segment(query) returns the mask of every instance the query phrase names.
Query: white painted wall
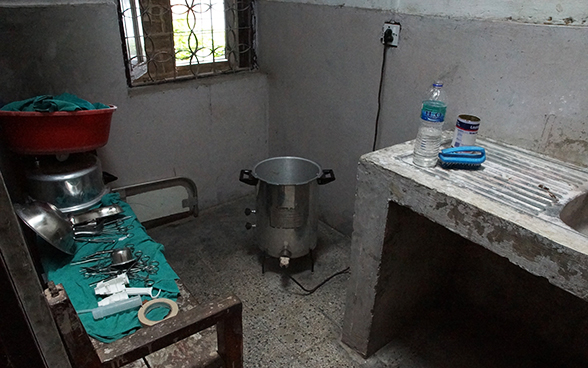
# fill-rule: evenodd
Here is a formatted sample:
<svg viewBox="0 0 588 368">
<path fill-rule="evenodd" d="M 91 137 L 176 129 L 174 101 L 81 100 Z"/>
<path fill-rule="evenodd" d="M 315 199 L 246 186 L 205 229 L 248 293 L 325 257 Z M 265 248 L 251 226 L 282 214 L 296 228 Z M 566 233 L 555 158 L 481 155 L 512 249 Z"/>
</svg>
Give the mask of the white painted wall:
<svg viewBox="0 0 588 368">
<path fill-rule="evenodd" d="M 562 1 L 558 0 L 495 0 L 491 1 L 483 0 L 445 0 L 441 1 L 429 0 L 399 0 L 398 6 L 395 10 L 401 13 L 416 15 L 435 15 L 453 17 L 461 17 L 473 19 L 496 19 L 503 20 L 510 19 L 524 23 L 585 25 L 588 18 L 588 9 L 585 2 L 581 0 Z"/>
<path fill-rule="evenodd" d="M 459 17 L 476 19 L 512 20 L 525 23 L 586 25 L 588 21 L 588 8 L 584 0 L 570 0 L 566 1 L 556 0 L 546 0 L 542 1 L 532 0 L 441 0 L 384 0 L 380 1 L 374 0 L 269 0 L 271 1 L 301 3 L 319 5 L 340 6 L 382 10 L 388 10 L 394 12 L 413 15 Z"/>
<path fill-rule="evenodd" d="M 394 12 L 413 15 L 459 17 L 475 19 L 511 20 L 524 23 L 555 24 L 588 25 L 588 7 L 584 0 L 495 0 L 491 1 L 485 0 L 269 0 L 271 1 L 301 3 L 307 4 L 351 7 L 381 10 L 388 10 Z M 70 4 L 117 3 L 113 0 L 0 0 L 0 6 L 28 6 Z"/>
</svg>

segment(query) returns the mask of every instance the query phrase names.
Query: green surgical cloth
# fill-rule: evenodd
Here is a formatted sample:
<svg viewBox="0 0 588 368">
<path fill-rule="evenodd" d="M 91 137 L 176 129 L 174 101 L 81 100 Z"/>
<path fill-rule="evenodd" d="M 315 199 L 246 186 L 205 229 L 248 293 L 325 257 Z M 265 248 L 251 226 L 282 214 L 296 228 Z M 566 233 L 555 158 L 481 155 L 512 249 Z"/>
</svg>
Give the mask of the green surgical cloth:
<svg viewBox="0 0 588 368">
<path fill-rule="evenodd" d="M 46 95 L 38 96 L 21 101 L 17 101 L 4 105 L 0 110 L 9 111 L 31 111 L 44 112 L 67 111 L 89 110 L 109 108 L 107 105 L 100 103 L 95 103 L 93 104 L 74 95 L 68 93 L 64 93 L 58 96 Z"/>
<path fill-rule="evenodd" d="M 41 260 L 48 279 L 56 284 L 62 283 L 75 309 L 80 310 L 98 308 L 97 302 L 102 298 L 94 294 L 94 288 L 90 284 L 105 277 L 85 277 L 80 271 L 83 267 L 96 265 L 97 262 L 74 265 L 70 264 L 96 252 L 113 248 L 113 244 L 76 241 L 76 253 L 72 256 L 61 252 L 45 243 L 40 245 Z M 132 216 L 123 222 L 122 226 L 133 227 L 127 231 L 130 237 L 119 240 L 114 244 L 114 248 L 133 247 L 135 252 L 140 251 L 146 256 L 150 257 L 148 262 L 155 261 L 159 263 L 157 273 L 149 276 L 154 282 L 154 294 L 161 290 L 160 298 L 167 298 L 175 301 L 180 293 L 175 280 L 179 278 L 164 258 L 164 246 L 151 239 L 128 204 L 121 200 L 118 194 L 111 193 L 104 196 L 99 207 L 115 204 L 120 205 L 124 211 L 119 217 Z M 134 332 L 141 327 L 137 316 L 138 308 L 106 317 L 95 321 L 91 313 L 78 314 L 88 334 L 100 341 L 108 343 Z M 153 320 L 163 319 L 168 311 L 163 308 L 158 308 L 149 314 L 149 318 Z M 145 287 L 144 280 L 131 279 L 129 287 Z M 102 238 L 113 238 L 113 235 L 101 235 Z M 143 296 L 144 302 L 152 298 Z M 109 263 L 108 259 L 101 262 Z M 123 234 L 116 237 L 123 238 Z M 142 272 L 141 276 L 147 275 Z"/>
</svg>

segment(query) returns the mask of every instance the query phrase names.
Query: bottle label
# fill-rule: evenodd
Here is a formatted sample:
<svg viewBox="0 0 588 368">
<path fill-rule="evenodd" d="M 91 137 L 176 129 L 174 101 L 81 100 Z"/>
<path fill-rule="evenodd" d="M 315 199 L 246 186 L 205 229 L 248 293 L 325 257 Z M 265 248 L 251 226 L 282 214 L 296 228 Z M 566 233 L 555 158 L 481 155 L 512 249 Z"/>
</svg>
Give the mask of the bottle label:
<svg viewBox="0 0 588 368">
<path fill-rule="evenodd" d="M 428 100 L 423 102 L 421 113 L 421 119 L 432 122 L 443 122 L 444 120 L 447 106 L 444 102 L 431 100 Z"/>
</svg>

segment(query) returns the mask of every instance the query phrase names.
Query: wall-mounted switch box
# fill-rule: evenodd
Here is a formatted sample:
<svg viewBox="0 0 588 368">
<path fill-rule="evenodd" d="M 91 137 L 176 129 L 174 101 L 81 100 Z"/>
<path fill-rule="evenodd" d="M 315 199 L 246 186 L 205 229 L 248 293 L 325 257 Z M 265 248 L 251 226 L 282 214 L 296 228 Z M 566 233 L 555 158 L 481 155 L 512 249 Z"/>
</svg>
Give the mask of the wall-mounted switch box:
<svg viewBox="0 0 588 368">
<path fill-rule="evenodd" d="M 383 27 L 381 37 L 380 39 L 383 45 L 394 47 L 398 47 L 399 39 L 400 28 L 400 24 L 396 23 L 389 22 L 385 22 Z"/>
</svg>

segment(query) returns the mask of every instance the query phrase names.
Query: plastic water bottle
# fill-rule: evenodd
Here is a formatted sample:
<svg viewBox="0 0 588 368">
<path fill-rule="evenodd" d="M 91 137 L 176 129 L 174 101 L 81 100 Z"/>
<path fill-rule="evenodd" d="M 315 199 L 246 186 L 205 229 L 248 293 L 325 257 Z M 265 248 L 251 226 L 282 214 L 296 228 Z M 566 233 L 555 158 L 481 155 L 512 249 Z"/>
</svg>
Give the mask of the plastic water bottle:
<svg viewBox="0 0 588 368">
<path fill-rule="evenodd" d="M 442 82 L 436 81 L 432 86 L 428 93 L 427 98 L 423 101 L 421 111 L 421 122 L 415 142 L 413 158 L 413 163 L 418 166 L 423 167 L 433 167 L 436 165 L 442 137 L 442 132 L 447 106 L 446 97 Z"/>
</svg>

